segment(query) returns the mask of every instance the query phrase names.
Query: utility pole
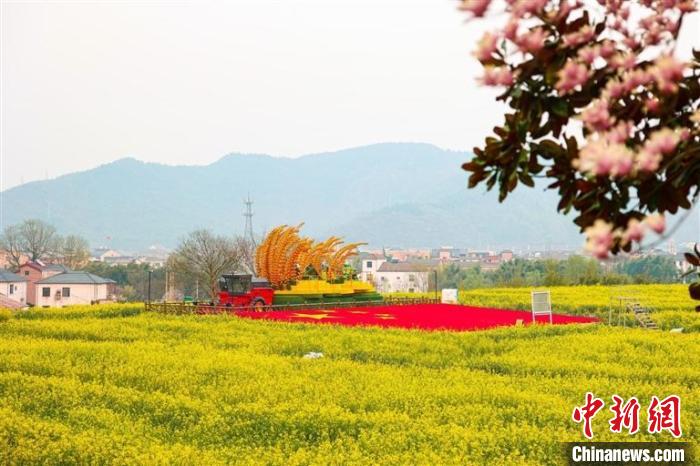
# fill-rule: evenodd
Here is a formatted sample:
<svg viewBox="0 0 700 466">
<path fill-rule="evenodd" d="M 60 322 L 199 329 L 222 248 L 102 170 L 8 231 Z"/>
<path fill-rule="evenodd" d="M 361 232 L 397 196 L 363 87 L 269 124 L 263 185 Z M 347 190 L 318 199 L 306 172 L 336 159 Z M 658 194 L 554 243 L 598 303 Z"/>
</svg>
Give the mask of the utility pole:
<svg viewBox="0 0 700 466">
<path fill-rule="evenodd" d="M 252 221 L 253 216 L 253 212 L 252 208 L 253 202 L 248 194 L 247 198 L 244 200 L 245 210 L 243 214 L 245 218 L 244 238 L 248 241 L 253 245 L 255 245 L 255 237 L 254 237 Z"/>
<path fill-rule="evenodd" d="M 435 299 L 437 302 L 438 298 L 438 273 L 437 268 L 433 270 L 434 276 L 434 293 Z"/>
</svg>

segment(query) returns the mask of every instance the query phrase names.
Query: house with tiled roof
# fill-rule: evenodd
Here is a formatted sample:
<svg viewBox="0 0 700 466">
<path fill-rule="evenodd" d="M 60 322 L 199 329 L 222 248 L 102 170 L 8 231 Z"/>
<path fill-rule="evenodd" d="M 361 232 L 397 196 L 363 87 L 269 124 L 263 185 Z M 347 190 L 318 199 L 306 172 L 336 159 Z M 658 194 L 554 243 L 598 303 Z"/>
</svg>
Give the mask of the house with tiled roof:
<svg viewBox="0 0 700 466">
<path fill-rule="evenodd" d="M 429 287 L 429 277 L 436 266 L 427 261 L 425 262 L 383 262 L 374 274 L 374 284 L 376 289 L 380 292 L 386 293 L 391 292 L 427 292 Z"/>
<path fill-rule="evenodd" d="M 383 263 L 387 261 L 387 259 L 383 254 L 373 253 L 364 253 L 360 255 L 361 267 L 359 275 L 359 280 L 374 284 L 376 272 Z"/>
<path fill-rule="evenodd" d="M 96 304 L 102 302 L 114 301 L 116 282 L 85 271 L 67 271 L 40 280 L 35 283 L 35 305 L 42 307 L 62 307 L 72 305 Z"/>
<path fill-rule="evenodd" d="M 28 280 L 22 276 L 8 271 L 4 269 L 0 269 L 0 308 L 20 309 L 27 306 L 27 286 Z"/>
<path fill-rule="evenodd" d="M 68 267 L 58 264 L 49 264 L 39 260 L 34 261 L 28 261 L 20 266 L 18 274 L 22 276 L 28 280 L 27 285 L 27 290 L 26 294 L 28 303 L 32 305 L 36 304 L 35 298 L 36 294 L 35 283 L 40 280 L 47 278 L 51 276 L 70 271 Z"/>
</svg>

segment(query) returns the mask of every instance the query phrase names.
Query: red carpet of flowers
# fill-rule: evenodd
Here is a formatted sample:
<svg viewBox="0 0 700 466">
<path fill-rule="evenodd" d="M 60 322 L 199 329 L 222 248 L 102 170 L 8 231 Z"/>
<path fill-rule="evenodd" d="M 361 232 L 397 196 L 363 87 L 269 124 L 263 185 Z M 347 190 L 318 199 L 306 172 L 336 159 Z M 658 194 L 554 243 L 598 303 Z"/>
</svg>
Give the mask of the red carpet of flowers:
<svg viewBox="0 0 700 466">
<path fill-rule="evenodd" d="M 315 310 L 252 312 L 242 312 L 235 314 L 247 318 L 294 322 L 335 324 L 349 326 L 374 326 L 400 328 L 414 328 L 428 330 L 453 330 L 464 331 L 516 325 L 520 319 L 525 326 L 532 323 L 531 312 L 444 304 L 419 304 L 417 305 L 358 307 Z M 584 323 L 598 322 L 596 318 L 563 315 L 554 314 L 553 324 Z M 548 323 L 548 318 L 539 316 L 537 322 Z"/>
</svg>

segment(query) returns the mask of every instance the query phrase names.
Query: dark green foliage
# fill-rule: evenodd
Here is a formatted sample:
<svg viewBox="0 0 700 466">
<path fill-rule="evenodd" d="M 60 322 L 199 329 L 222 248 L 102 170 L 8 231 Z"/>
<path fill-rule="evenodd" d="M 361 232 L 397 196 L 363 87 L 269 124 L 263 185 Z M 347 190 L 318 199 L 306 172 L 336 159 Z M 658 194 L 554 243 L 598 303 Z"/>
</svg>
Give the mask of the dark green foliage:
<svg viewBox="0 0 700 466">
<path fill-rule="evenodd" d="M 618 273 L 631 276 L 636 283 L 670 283 L 677 282 L 680 277 L 673 258 L 662 256 L 650 256 L 632 260 L 626 261 L 616 266 L 615 269 Z"/>
<path fill-rule="evenodd" d="M 594 285 L 600 284 L 607 285 L 634 283 L 672 283 L 678 281 L 678 275 L 673 259 L 665 257 L 651 257 L 621 262 L 610 270 L 606 269 L 597 260 L 580 256 L 572 256 L 564 260 L 530 260 L 518 259 L 503 263 L 495 271 L 483 271 L 480 266 L 462 267 L 455 264 L 449 264 L 440 268 L 438 273 L 440 288 L 471 289 L 493 287 L 549 286 Z"/>
<path fill-rule="evenodd" d="M 81 269 L 105 278 L 109 278 L 117 282 L 118 291 L 121 298 L 128 301 L 145 301 L 148 297 L 148 274 L 149 266 L 145 264 L 111 265 L 102 262 L 91 262 Z M 153 270 L 151 280 L 151 297 L 154 301 L 162 299 L 165 291 L 165 269 L 159 268 Z"/>
</svg>

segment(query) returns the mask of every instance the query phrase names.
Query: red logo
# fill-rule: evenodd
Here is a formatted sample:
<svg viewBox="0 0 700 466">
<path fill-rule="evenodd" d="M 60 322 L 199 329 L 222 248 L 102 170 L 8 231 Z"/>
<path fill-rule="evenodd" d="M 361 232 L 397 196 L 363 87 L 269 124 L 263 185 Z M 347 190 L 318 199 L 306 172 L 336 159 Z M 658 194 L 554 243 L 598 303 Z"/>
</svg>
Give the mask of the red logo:
<svg viewBox="0 0 700 466">
<path fill-rule="evenodd" d="M 680 419 L 681 400 L 679 396 L 673 395 L 660 401 L 658 397 L 652 396 L 650 405 L 648 409 L 648 433 L 659 433 L 666 430 L 672 434 L 675 438 L 679 438 L 682 434 Z"/>
<path fill-rule="evenodd" d="M 628 434 L 635 434 L 639 429 L 639 417 L 640 405 L 636 397 L 630 398 L 627 402 L 623 404 L 623 399 L 617 395 L 613 395 L 612 398 L 614 403 L 609 409 L 614 413 L 614 417 L 609 422 L 611 431 L 615 433 L 621 433 L 623 428 L 628 430 Z"/>
<path fill-rule="evenodd" d="M 572 418 L 577 424 L 583 421 L 583 433 L 589 439 L 593 437 L 592 426 L 592 419 L 603 407 L 605 403 L 601 399 L 597 398 L 589 391 L 586 395 L 586 401 L 584 405 L 573 409 Z"/>
<path fill-rule="evenodd" d="M 671 395 L 661 400 L 656 396 L 652 396 L 647 412 L 648 418 L 647 431 L 652 434 L 667 431 L 676 438 L 682 437 L 681 420 L 681 401 L 679 396 Z M 640 416 L 641 406 L 637 398 L 633 396 L 627 400 L 617 395 L 612 395 L 612 404 L 609 410 L 614 414 L 608 422 L 610 431 L 614 433 L 622 433 L 625 429 L 631 436 L 640 430 Z M 592 422 L 597 413 L 605 406 L 605 402 L 588 391 L 585 396 L 585 401 L 583 405 L 575 407 L 572 413 L 572 418 L 574 422 L 583 424 L 582 428 L 584 436 L 589 439 L 594 438 Z"/>
</svg>

